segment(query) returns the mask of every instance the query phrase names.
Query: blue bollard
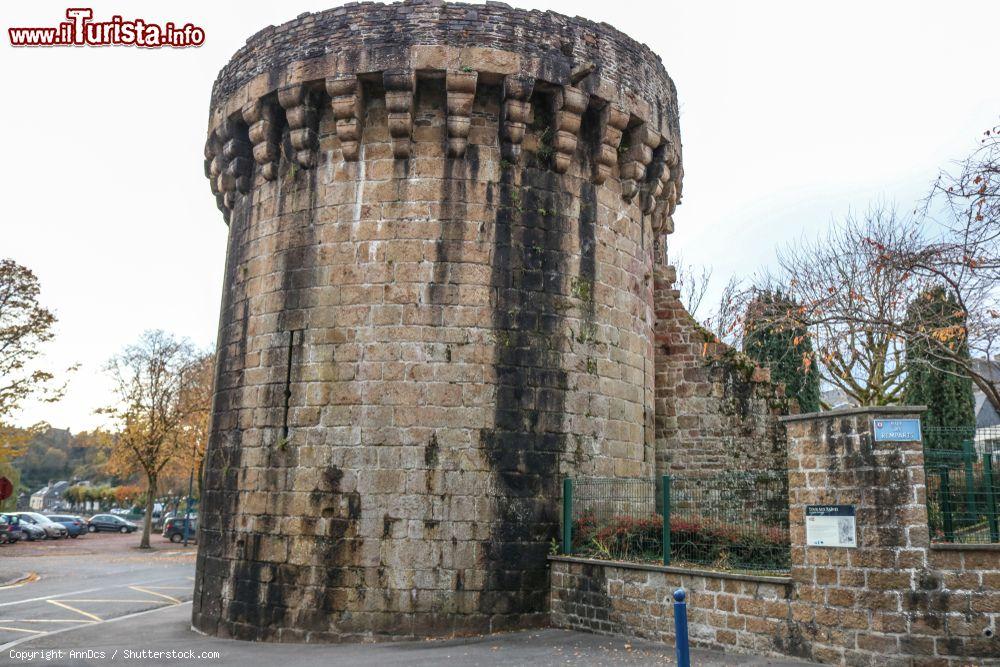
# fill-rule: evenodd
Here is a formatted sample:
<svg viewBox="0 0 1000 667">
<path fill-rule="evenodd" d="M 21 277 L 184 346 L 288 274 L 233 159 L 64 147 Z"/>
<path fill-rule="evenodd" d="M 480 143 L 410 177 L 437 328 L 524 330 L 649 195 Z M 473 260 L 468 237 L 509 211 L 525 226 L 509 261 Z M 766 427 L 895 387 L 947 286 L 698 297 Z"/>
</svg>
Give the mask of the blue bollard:
<svg viewBox="0 0 1000 667">
<path fill-rule="evenodd" d="M 675 647 L 677 663 L 678 667 L 690 667 L 690 660 L 688 630 L 687 612 L 686 607 L 686 594 L 683 588 L 679 588 L 673 593 L 674 603 Z"/>
</svg>

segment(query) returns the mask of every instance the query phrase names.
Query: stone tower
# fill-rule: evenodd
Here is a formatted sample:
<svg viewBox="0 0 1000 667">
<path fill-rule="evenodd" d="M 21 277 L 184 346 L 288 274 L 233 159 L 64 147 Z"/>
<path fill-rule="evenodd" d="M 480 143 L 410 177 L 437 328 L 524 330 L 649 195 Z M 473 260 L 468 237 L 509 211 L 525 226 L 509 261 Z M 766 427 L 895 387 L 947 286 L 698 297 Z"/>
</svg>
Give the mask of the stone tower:
<svg viewBox="0 0 1000 667">
<path fill-rule="evenodd" d="M 559 524 L 560 479 L 566 475 L 648 477 L 653 474 L 653 273 L 661 235 L 670 231 L 682 174 L 676 91 L 656 54 L 605 24 L 489 3 L 477 5 L 408 2 L 390 5 L 360 3 L 305 16 L 253 36 L 220 73 L 212 93 L 205 168 L 229 232 L 211 438 L 206 460 L 193 624 L 207 634 L 280 641 L 336 641 L 448 635 L 534 625 L 544 619 L 547 589 L 546 556 Z"/>
</svg>

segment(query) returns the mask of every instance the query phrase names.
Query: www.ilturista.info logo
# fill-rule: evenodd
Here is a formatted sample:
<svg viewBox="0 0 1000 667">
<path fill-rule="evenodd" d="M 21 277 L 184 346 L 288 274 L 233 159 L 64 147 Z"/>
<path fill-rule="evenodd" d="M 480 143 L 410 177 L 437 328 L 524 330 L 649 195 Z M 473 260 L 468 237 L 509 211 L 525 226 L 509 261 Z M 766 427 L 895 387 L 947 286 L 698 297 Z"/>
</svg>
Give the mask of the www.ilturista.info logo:
<svg viewBox="0 0 1000 667">
<path fill-rule="evenodd" d="M 178 48 L 202 46 L 205 39 L 204 29 L 189 23 L 179 27 L 171 21 L 161 25 L 138 18 L 127 20 L 117 14 L 107 21 L 92 21 L 94 11 L 90 8 L 68 8 L 65 14 L 68 21 L 60 22 L 56 27 L 12 27 L 8 29 L 11 45 L 18 47 L 91 46 L 108 46 L 113 45 L 152 48 L 171 47 Z"/>
</svg>

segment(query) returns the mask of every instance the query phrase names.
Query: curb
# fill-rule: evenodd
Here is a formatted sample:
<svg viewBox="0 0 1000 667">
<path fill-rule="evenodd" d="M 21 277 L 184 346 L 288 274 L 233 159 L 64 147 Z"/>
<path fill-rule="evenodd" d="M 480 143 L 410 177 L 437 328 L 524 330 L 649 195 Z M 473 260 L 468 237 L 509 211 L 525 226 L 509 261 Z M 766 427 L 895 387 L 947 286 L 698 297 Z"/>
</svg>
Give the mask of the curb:
<svg viewBox="0 0 1000 667">
<path fill-rule="evenodd" d="M 26 572 L 6 581 L 0 581 L 0 589 L 11 587 L 39 579 L 39 576 L 34 572 Z"/>
</svg>

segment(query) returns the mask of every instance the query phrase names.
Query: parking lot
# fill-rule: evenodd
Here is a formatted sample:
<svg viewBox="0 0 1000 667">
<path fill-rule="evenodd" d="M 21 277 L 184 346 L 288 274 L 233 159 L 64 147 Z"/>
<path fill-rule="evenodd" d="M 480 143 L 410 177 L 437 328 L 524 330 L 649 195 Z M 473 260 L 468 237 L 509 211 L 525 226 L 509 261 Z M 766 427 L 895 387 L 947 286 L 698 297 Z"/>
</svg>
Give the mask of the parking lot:
<svg viewBox="0 0 1000 667">
<path fill-rule="evenodd" d="M 174 545 L 157 535 L 153 536 L 154 550 L 137 550 L 138 534 L 97 533 L 84 535 L 77 539 L 54 539 L 0 546 L 0 578 L 5 584 L 0 590 L 0 650 L 6 658 L 11 649 L 28 641 L 102 623 L 134 614 L 182 604 L 190 600 L 193 581 L 194 548 Z"/>
</svg>

